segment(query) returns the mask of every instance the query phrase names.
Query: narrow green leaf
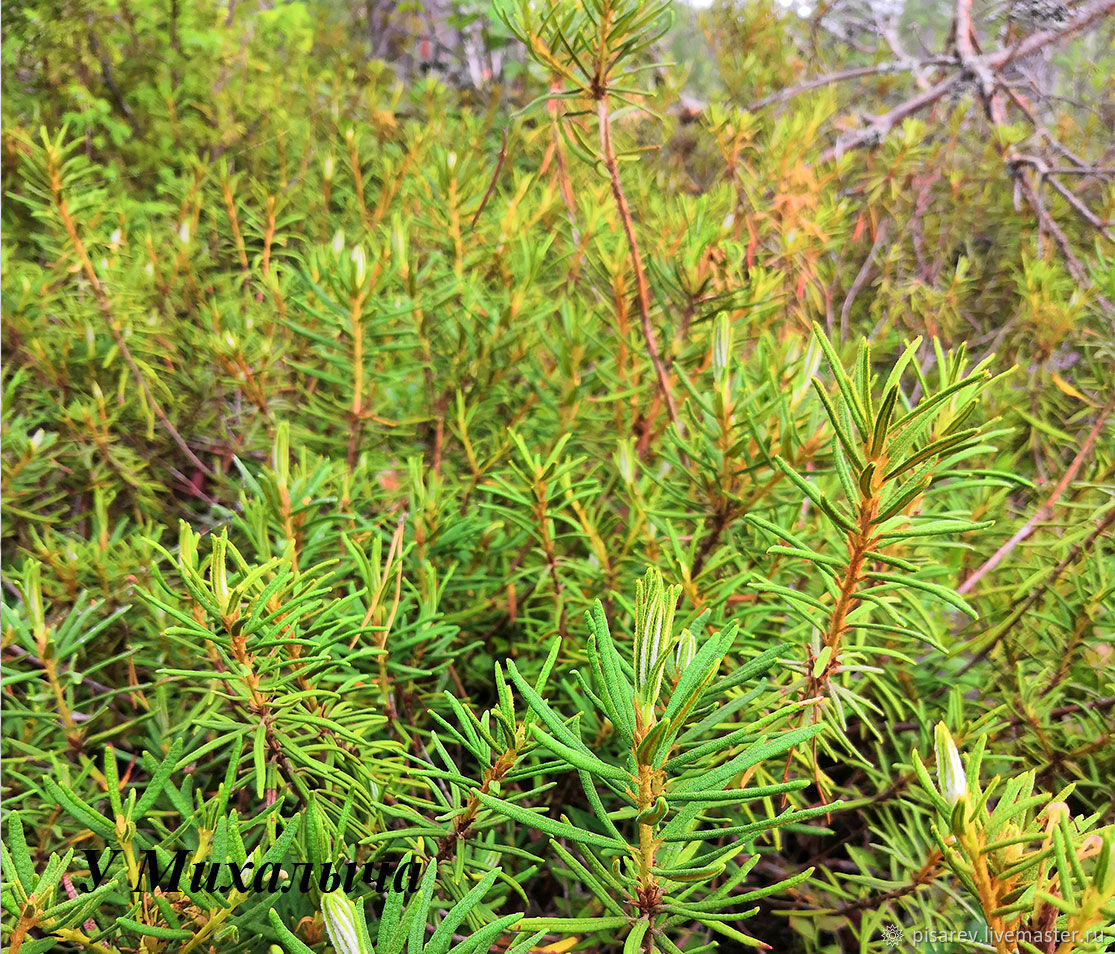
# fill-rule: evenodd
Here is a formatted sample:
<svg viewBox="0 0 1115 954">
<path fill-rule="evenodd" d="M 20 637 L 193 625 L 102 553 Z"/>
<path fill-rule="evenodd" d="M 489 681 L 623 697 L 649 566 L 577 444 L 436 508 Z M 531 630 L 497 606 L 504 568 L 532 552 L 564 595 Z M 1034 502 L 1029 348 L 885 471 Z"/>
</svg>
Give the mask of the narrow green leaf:
<svg viewBox="0 0 1115 954">
<path fill-rule="evenodd" d="M 531 811 L 478 790 L 473 790 L 476 797 L 487 807 L 512 820 L 556 838 L 564 838 L 568 840 L 601 848 L 625 850 L 625 843 L 574 826 Z"/>
</svg>

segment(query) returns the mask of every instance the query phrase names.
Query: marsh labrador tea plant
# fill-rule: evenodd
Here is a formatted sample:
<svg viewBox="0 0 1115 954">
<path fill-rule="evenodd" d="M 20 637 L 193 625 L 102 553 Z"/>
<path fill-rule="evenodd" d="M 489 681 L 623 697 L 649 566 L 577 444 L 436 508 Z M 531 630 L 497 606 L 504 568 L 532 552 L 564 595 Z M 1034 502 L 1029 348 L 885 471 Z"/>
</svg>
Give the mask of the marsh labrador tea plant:
<svg viewBox="0 0 1115 954">
<path fill-rule="evenodd" d="M 750 949 L 827 954 L 909 948 L 1001 954 L 1100 954 L 1115 938 L 1115 660 L 1113 656 L 1115 269 L 1111 246 L 1112 0 L 999 5 L 717 2 L 705 10 L 621 0 L 391 4 L 27 0 L 4 10 L 1 593 L 2 943 L 13 952 L 124 954 L 667 954 Z"/>
</svg>

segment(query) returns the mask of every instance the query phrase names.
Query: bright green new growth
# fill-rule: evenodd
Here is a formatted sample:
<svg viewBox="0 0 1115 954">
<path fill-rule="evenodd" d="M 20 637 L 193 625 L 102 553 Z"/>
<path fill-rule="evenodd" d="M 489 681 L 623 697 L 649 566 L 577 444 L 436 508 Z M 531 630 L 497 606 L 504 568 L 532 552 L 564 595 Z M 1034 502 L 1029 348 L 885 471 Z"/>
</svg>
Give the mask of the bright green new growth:
<svg viewBox="0 0 1115 954">
<path fill-rule="evenodd" d="M 658 698 L 664 673 L 674 649 L 675 638 L 673 624 L 677 601 L 681 593 L 681 586 L 665 587 L 660 572 L 653 568 L 636 585 L 634 632 L 634 685 L 636 705 L 643 726 L 651 722 L 653 707 Z"/>
<path fill-rule="evenodd" d="M 1067 802 L 1072 793 L 1072 785 L 1052 797 L 1034 791 L 1034 772 L 1026 772 L 1002 781 L 997 775 L 984 787 L 977 781 L 986 737 L 980 736 L 968 761 L 972 782 L 966 782 L 957 749 L 943 722 L 936 727 L 941 746 L 937 753 L 941 791 L 934 790 L 918 754 L 914 752 L 914 769 L 945 825 L 930 825 L 940 856 L 981 908 L 997 951 L 1012 950 L 1010 937 L 1031 938 L 1060 951 L 1100 949 L 1115 912 L 1115 878 L 1109 865 L 1115 832 L 1111 825 L 1095 832 L 1096 816 L 1074 817 Z M 1036 942 L 1023 940 L 1022 951 L 1041 951 Z M 1084 863 L 1091 862 L 1091 871 L 1085 871 Z"/>
<path fill-rule="evenodd" d="M 764 730 L 785 721 L 794 705 L 755 717 L 742 704 L 758 698 L 765 685 L 756 681 L 774 665 L 783 647 L 774 647 L 749 663 L 720 674 L 738 631 L 734 623 L 706 637 L 685 669 L 674 670 L 666 700 L 660 698 L 665 667 L 672 659 L 672 627 L 679 587 L 665 587 L 660 571 L 651 567 L 636 588 L 633 655 L 625 660 L 614 642 L 600 601 L 585 618 L 590 631 L 587 653 L 588 679 L 574 672 L 595 712 L 618 736 L 618 752 L 598 754 L 583 741 L 580 718 L 565 719 L 527 683 L 512 662 L 510 677 L 540 721 L 529 728 L 534 740 L 578 773 L 593 823 L 576 825 L 566 817 L 557 820 L 525 810 L 512 802 L 481 792 L 480 802 L 519 824 L 533 827 L 550 837 L 552 847 L 603 905 L 600 915 L 570 919 L 526 918 L 517 927 L 551 931 L 626 932 L 625 950 L 679 950 L 674 938 L 697 922 L 712 932 L 752 945 L 759 943 L 728 923 L 755 911 L 747 903 L 788 888 L 810 877 L 810 869 L 757 891 L 737 892 L 760 857 L 754 846 L 782 826 L 806 830 L 802 823 L 839 807 L 832 805 L 762 816 L 771 796 L 801 790 L 805 782 L 774 783 L 762 773 L 761 763 L 816 735 L 819 725 L 795 730 Z M 743 824 L 716 825 L 715 813 L 735 809 L 741 812 Z M 749 687 L 727 711 L 721 702 L 743 685 Z M 687 631 L 705 632 L 705 613 Z"/>
</svg>

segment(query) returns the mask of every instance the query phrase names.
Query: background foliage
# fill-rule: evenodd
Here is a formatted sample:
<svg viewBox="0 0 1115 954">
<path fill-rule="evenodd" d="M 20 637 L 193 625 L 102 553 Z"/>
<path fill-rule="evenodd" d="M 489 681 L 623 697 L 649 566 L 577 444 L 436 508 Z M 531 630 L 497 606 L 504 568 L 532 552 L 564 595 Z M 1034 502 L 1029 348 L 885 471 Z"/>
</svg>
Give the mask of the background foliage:
<svg viewBox="0 0 1115 954">
<path fill-rule="evenodd" d="M 1038 117 L 989 122 L 972 79 L 868 143 L 855 140 L 865 113 L 884 116 L 912 87 L 854 34 L 860 7 L 838 3 L 805 20 L 765 1 L 676 11 L 621 2 L 459 7 L 426 19 L 418 6 L 46 0 L 3 9 L 3 652 L 4 936 L 12 950 L 183 951 L 346 950 L 343 905 L 308 894 L 130 892 L 128 881 L 149 849 L 246 864 L 418 859 L 428 874 L 413 900 L 363 901 L 376 950 L 449 949 L 688 950 L 765 943 L 779 951 L 881 950 L 882 928 L 981 932 L 986 925 L 1111 928 L 1113 757 L 1112 246 L 1110 21 L 1053 47 Z M 961 813 L 922 766 L 941 720 L 969 759 Z M 1080 164 L 1070 196 L 1020 171 L 1045 130 Z M 980 29 L 1014 43 L 1052 23 L 1005 6 L 981 12 Z M 124 869 L 90 894 L 85 849 L 121 849 Z M 914 8 L 895 21 L 900 35 L 947 40 L 948 25 Z M 808 77 L 851 70 L 855 78 L 809 86 Z M 1069 950 L 988 943 L 979 950 Z"/>
</svg>

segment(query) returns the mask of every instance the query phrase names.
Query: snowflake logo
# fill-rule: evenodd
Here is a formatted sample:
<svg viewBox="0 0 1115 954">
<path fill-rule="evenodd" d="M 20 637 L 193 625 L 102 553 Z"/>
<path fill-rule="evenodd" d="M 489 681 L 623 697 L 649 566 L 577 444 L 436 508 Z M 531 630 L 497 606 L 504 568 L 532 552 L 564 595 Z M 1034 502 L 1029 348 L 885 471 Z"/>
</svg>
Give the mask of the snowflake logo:
<svg viewBox="0 0 1115 954">
<path fill-rule="evenodd" d="M 883 925 L 882 931 L 883 939 L 888 948 L 894 949 L 904 942 L 905 938 L 904 931 L 894 924 Z"/>
</svg>

